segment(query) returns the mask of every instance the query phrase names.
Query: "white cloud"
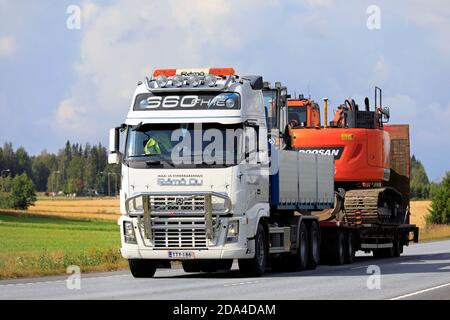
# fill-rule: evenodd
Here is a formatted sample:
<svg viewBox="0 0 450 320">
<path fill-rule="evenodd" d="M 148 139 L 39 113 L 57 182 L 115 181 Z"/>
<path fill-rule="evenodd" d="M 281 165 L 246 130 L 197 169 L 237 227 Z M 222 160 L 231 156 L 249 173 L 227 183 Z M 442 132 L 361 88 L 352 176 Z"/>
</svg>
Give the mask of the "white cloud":
<svg viewBox="0 0 450 320">
<path fill-rule="evenodd" d="M 400 94 L 384 99 L 383 106 L 389 106 L 391 110 L 391 118 L 394 123 L 406 123 L 410 124 L 411 132 L 413 138 L 412 143 L 415 147 L 424 150 L 448 145 L 448 138 L 450 135 L 450 126 L 447 125 L 450 118 L 450 102 L 445 105 L 432 102 L 424 105 L 420 105 L 410 96 L 404 94 Z"/>
<path fill-rule="evenodd" d="M 306 0 L 306 2 L 309 6 L 314 7 L 328 7 L 332 6 L 333 1 L 331 0 Z"/>
<path fill-rule="evenodd" d="M 448 0 L 429 0 L 427 1 L 415 0 L 413 1 L 408 1 L 407 5 L 404 6 L 404 11 L 414 23 L 421 27 L 429 30 L 429 35 L 431 44 L 447 56 L 450 55 L 450 43 L 448 40 L 450 32 L 450 8 Z M 450 63 L 450 59 L 446 61 Z"/>
<path fill-rule="evenodd" d="M 0 57 L 8 57 L 13 55 L 16 51 L 16 44 L 14 38 L 10 36 L 3 36 L 1 37 L 0 38 Z"/>
<path fill-rule="evenodd" d="M 61 103 L 56 115 L 57 130 L 68 130 L 63 119 L 74 110 L 86 110 L 75 115 L 82 121 L 96 120 L 91 127 L 68 126 L 74 135 L 81 130 L 84 135 L 88 131 L 94 134 L 123 120 L 128 108 L 137 81 L 150 74 L 155 67 L 187 67 L 230 66 L 239 67 L 236 62 L 244 65 L 245 61 L 232 59 L 233 54 L 239 53 L 248 42 L 263 35 L 258 32 L 266 21 L 257 17 L 265 12 L 257 0 L 249 1 L 243 4 L 236 1 L 188 1 L 148 2 L 120 0 L 111 5 L 97 5 L 90 0 L 86 0 L 82 6 L 83 19 L 81 29 L 82 34 L 80 59 L 74 66 L 79 78 L 73 87 L 70 95 Z M 268 6 L 276 6 L 277 2 L 273 2 Z M 254 13 L 250 21 L 250 13 Z"/>
<path fill-rule="evenodd" d="M 329 0 L 310 0 L 285 2 L 275 1 L 263 4 L 256 0 L 244 1 L 154 1 L 120 0 L 103 5 L 91 0 L 85 0 L 81 5 L 83 17 L 81 29 L 80 57 L 74 66 L 78 78 L 73 85 L 68 96 L 59 104 L 58 111 L 54 114 L 55 131 L 69 133 L 78 140 L 86 138 L 95 141 L 107 136 L 107 128 L 118 124 L 125 117 L 137 81 L 150 74 L 154 67 L 184 67 L 233 66 L 241 73 L 261 73 L 271 81 L 281 80 L 289 85 L 290 90 L 307 94 L 311 85 L 313 98 L 329 97 L 335 106 L 352 93 L 359 98 L 358 103 L 362 104 L 362 96 L 372 95 L 372 84 L 382 85 L 385 90 L 384 104 L 391 107 L 392 123 L 410 123 L 414 149 L 427 150 L 437 143 L 448 145 L 445 139 L 450 133 L 444 115 L 449 119 L 450 106 L 441 103 L 450 99 L 442 93 L 425 106 L 419 105 L 420 95 L 414 88 L 414 80 L 423 85 L 423 78 L 398 66 L 398 58 L 408 62 L 409 55 L 401 56 L 406 49 L 418 50 L 428 58 L 437 56 L 424 47 L 427 41 L 421 33 L 412 41 L 409 34 L 399 33 L 404 42 L 393 40 L 381 32 L 396 32 L 398 25 L 405 22 L 407 16 L 421 30 L 430 30 L 435 47 L 442 51 L 449 45 L 446 37 L 450 32 L 447 8 L 441 11 L 438 0 L 422 4 L 416 0 L 401 4 L 386 2 L 380 4 L 385 23 L 381 31 L 368 34 L 365 27 L 366 5 L 346 2 L 339 3 Z M 388 26 L 389 18 L 402 18 Z M 343 20 L 339 18 L 346 15 L 355 17 Z M 440 100 L 440 106 L 431 103 Z"/>
<path fill-rule="evenodd" d="M 385 61 L 384 57 L 380 57 L 376 63 L 374 69 L 374 74 L 375 76 L 374 83 L 382 83 L 388 78 L 389 74 L 389 68 L 386 62 Z"/>
<path fill-rule="evenodd" d="M 85 109 L 81 106 L 73 99 L 66 99 L 61 102 L 57 109 L 56 116 L 56 121 L 57 125 L 68 130 L 75 131 L 79 131 L 80 133 L 87 128 L 86 118 L 85 120 L 84 117 L 86 114 Z"/>
</svg>

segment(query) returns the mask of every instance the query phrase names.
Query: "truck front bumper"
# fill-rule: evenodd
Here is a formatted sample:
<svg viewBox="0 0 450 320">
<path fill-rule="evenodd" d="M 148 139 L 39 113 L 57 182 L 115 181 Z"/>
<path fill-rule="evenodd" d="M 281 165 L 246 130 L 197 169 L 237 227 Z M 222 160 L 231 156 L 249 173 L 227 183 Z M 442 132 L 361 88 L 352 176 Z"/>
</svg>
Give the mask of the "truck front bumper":
<svg viewBox="0 0 450 320">
<path fill-rule="evenodd" d="M 122 256 L 126 259 L 159 259 L 161 260 L 170 259 L 169 252 L 179 252 L 184 251 L 192 253 L 192 259 L 235 259 L 252 258 L 254 255 L 254 253 L 250 253 L 246 248 L 209 248 L 206 250 L 190 250 L 166 249 L 160 250 L 131 248 L 127 245 L 121 248 L 121 252 Z M 182 259 L 172 259 L 175 260 L 184 260 Z"/>
</svg>

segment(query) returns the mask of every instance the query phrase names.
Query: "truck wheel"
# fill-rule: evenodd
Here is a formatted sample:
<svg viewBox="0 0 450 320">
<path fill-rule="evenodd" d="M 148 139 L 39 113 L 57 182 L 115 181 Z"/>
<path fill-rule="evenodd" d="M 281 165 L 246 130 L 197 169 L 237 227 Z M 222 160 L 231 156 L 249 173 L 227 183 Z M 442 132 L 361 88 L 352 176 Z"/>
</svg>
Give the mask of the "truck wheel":
<svg viewBox="0 0 450 320">
<path fill-rule="evenodd" d="M 334 241 L 332 241 L 331 260 L 331 264 L 336 265 L 342 265 L 345 261 L 345 246 L 346 248 L 344 233 L 340 230 L 338 230 L 336 235 Z"/>
<path fill-rule="evenodd" d="M 130 270 L 133 277 L 138 278 L 152 278 L 154 275 L 156 271 L 156 265 L 152 260 L 140 259 L 131 259 L 129 260 L 128 261 Z"/>
<path fill-rule="evenodd" d="M 200 272 L 201 271 L 201 267 L 199 263 L 197 262 L 187 261 L 183 261 L 182 264 L 183 270 L 188 273 Z"/>
<path fill-rule="evenodd" d="M 263 275 L 265 271 L 267 256 L 267 245 L 265 232 L 263 226 L 259 223 L 255 239 L 255 254 L 254 258 L 248 259 L 239 259 L 238 263 L 240 271 L 243 275 L 253 277 L 258 277 Z"/>
<path fill-rule="evenodd" d="M 354 236 L 352 232 L 348 230 L 346 238 L 345 257 L 345 263 L 348 264 L 352 264 L 354 261 L 355 253 L 355 249 Z"/>
<path fill-rule="evenodd" d="M 308 261 L 307 268 L 312 270 L 316 268 L 319 263 L 320 255 L 320 239 L 319 228 L 317 224 L 318 223 L 313 222 L 311 225 L 309 236 L 309 257 Z"/>
<path fill-rule="evenodd" d="M 297 253 L 291 256 L 291 266 L 294 271 L 302 271 L 306 269 L 308 265 L 309 251 L 309 239 L 308 235 L 307 228 L 303 221 L 300 225 L 299 243 L 298 246 Z"/>
</svg>

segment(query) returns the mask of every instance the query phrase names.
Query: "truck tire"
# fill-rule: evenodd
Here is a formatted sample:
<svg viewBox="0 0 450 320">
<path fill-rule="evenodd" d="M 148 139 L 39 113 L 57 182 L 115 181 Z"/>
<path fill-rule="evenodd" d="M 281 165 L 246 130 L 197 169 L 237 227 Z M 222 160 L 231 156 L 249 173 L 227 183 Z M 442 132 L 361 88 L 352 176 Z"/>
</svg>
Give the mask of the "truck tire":
<svg viewBox="0 0 450 320">
<path fill-rule="evenodd" d="M 320 237 L 319 228 L 317 224 L 318 223 L 313 222 L 311 225 L 309 235 L 309 256 L 307 265 L 307 269 L 311 270 L 316 269 L 320 259 Z"/>
<path fill-rule="evenodd" d="M 128 260 L 130 271 L 134 278 L 152 278 L 154 275 L 156 271 L 156 265 L 154 261 L 145 259 L 130 259 Z"/>
<path fill-rule="evenodd" d="M 300 225 L 299 234 L 299 242 L 298 246 L 297 251 L 294 255 L 290 256 L 291 263 L 290 264 L 294 271 L 302 271 L 306 269 L 308 265 L 309 251 L 309 238 L 306 225 L 303 221 Z"/>
<path fill-rule="evenodd" d="M 347 232 L 346 233 L 346 237 L 345 255 L 345 259 L 344 263 L 348 264 L 352 264 L 354 262 L 355 252 L 355 248 L 354 237 L 353 232 L 349 231 Z"/>
<path fill-rule="evenodd" d="M 338 230 L 335 236 L 335 240 L 330 243 L 331 247 L 330 258 L 330 263 L 333 265 L 340 265 L 344 264 L 345 260 L 345 248 L 346 246 L 344 234 L 341 230 Z"/>
<path fill-rule="evenodd" d="M 265 271 L 267 258 L 267 247 L 266 234 L 263 226 L 259 223 L 255 239 L 255 256 L 250 259 L 239 259 L 238 263 L 240 271 L 243 275 L 251 277 L 259 277 L 263 275 Z"/>
<path fill-rule="evenodd" d="M 200 263 L 191 261 L 182 261 L 182 266 L 184 271 L 188 273 L 200 272 L 201 270 L 201 268 Z"/>
</svg>

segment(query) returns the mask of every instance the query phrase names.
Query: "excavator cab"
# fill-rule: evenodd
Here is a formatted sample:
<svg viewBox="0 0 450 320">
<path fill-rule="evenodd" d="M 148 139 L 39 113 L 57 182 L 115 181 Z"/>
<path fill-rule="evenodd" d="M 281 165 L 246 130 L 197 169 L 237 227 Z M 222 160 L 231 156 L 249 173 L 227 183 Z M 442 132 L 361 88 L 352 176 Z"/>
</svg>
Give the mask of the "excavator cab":
<svg viewBox="0 0 450 320">
<path fill-rule="evenodd" d="M 305 99 L 303 95 L 300 95 L 298 99 L 294 99 L 288 100 L 288 123 L 292 129 L 307 128 L 312 128 L 320 126 L 320 110 L 319 105 L 310 99 Z"/>
</svg>

